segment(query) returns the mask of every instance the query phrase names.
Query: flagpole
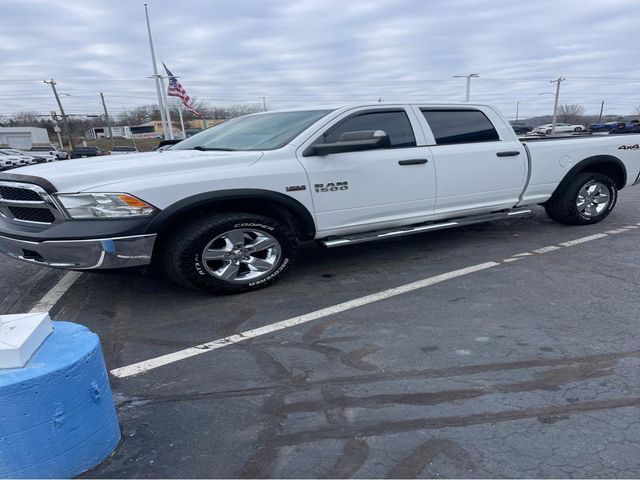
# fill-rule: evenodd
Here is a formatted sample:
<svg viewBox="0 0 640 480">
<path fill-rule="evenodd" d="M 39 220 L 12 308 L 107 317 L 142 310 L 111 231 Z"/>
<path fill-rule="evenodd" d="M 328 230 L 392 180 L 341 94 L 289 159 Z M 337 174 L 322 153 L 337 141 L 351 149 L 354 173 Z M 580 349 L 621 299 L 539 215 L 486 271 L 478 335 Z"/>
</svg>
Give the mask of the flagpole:
<svg viewBox="0 0 640 480">
<path fill-rule="evenodd" d="M 148 33 L 152 63 L 154 75 L 153 76 L 155 82 L 161 119 L 164 139 L 167 139 L 167 121 L 165 115 L 162 93 L 161 92 L 161 82 L 158 74 L 156 60 L 150 25 L 147 4 L 144 4 L 146 21 Z"/>
<path fill-rule="evenodd" d="M 169 139 L 174 140 L 173 128 L 173 124 L 171 123 L 170 110 L 169 102 L 167 93 L 167 89 L 164 86 L 164 77 L 160 74 L 160 81 L 162 89 L 164 96 L 165 109 L 165 113 L 167 120 L 167 124 L 169 132 Z"/>
<path fill-rule="evenodd" d="M 183 139 L 187 139 L 186 134 L 183 117 L 183 107 L 181 102 L 178 106 L 179 117 L 182 131 L 183 137 Z"/>
</svg>

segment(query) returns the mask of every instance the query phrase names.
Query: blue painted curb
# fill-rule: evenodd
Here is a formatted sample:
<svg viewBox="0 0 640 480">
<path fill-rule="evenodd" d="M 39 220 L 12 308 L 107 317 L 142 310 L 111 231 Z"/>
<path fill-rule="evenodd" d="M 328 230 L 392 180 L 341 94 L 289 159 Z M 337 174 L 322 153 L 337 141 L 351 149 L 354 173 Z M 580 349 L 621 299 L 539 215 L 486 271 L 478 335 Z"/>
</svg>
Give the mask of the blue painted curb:
<svg viewBox="0 0 640 480">
<path fill-rule="evenodd" d="M 54 331 L 39 348 L 24 368 L 0 370 L 0 478 L 67 478 L 76 476 L 100 463 L 112 453 L 120 438 L 120 430 L 98 336 L 83 326 L 66 322 L 53 322 Z"/>
</svg>

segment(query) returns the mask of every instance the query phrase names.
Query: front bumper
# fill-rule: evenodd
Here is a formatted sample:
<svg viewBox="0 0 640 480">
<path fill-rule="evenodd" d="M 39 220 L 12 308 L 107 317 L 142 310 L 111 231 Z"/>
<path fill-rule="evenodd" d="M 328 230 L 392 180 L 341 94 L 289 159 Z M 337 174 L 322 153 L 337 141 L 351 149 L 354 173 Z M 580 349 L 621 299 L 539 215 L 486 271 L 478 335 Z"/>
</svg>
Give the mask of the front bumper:
<svg viewBox="0 0 640 480">
<path fill-rule="evenodd" d="M 65 269 L 108 269 L 132 267 L 150 264 L 156 238 L 156 234 L 139 235 L 96 239 L 68 240 L 56 240 L 36 242 L 0 236 L 0 252 L 14 258 L 22 260 L 30 263 Z"/>
</svg>

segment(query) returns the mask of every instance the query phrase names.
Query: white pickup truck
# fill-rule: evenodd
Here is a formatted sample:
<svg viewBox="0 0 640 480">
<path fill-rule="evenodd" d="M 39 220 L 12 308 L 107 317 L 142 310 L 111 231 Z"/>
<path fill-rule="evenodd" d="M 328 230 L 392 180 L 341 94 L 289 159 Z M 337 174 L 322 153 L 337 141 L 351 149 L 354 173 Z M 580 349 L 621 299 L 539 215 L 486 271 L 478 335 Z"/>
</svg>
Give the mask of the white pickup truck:
<svg viewBox="0 0 640 480">
<path fill-rule="evenodd" d="M 474 104 L 377 104 L 269 112 L 233 119 L 187 139 L 165 151 L 127 155 L 120 158 L 100 157 L 27 167 L 0 174 L 0 251 L 17 259 L 58 268 L 85 270 L 140 266 L 156 261 L 170 278 L 181 285 L 213 292 L 238 292 L 262 287 L 276 280 L 291 265 L 299 242 L 313 240 L 330 247 L 396 237 L 530 213 L 528 206 L 542 204 L 552 219 L 572 226 L 601 222 L 616 205 L 618 190 L 640 182 L 640 135 L 519 140 L 508 122 L 492 106 Z"/>
</svg>

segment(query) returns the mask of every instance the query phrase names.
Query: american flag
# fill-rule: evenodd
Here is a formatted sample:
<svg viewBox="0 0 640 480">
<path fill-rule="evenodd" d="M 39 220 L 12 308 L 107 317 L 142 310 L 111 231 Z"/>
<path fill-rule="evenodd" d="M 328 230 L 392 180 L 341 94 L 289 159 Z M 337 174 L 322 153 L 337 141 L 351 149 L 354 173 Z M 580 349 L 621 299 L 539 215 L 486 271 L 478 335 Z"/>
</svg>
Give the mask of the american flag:
<svg viewBox="0 0 640 480">
<path fill-rule="evenodd" d="M 178 80 L 167 67 L 163 62 L 163 65 L 165 69 L 169 80 L 167 95 L 170 96 L 179 97 L 186 109 L 193 113 L 196 116 L 200 117 L 200 115 L 190 104 L 190 98 L 182 85 Z"/>
</svg>

